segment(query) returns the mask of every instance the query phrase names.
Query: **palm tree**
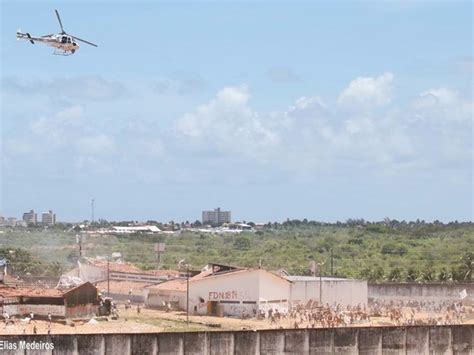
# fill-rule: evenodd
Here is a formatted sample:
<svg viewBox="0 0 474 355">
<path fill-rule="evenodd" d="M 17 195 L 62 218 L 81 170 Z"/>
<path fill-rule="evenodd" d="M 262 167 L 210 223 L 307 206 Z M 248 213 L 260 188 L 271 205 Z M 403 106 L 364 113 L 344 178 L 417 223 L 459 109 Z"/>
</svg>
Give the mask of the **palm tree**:
<svg viewBox="0 0 474 355">
<path fill-rule="evenodd" d="M 471 281 L 472 279 L 474 264 L 474 253 L 470 252 L 466 252 L 460 259 L 461 259 L 461 263 L 460 270 L 462 272 L 463 280 L 466 281 Z"/>
</svg>

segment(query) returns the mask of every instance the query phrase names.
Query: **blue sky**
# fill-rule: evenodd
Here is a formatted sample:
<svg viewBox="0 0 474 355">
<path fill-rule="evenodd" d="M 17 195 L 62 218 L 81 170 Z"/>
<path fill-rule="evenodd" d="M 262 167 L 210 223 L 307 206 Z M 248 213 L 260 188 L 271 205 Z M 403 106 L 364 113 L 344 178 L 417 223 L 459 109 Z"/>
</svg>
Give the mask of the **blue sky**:
<svg viewBox="0 0 474 355">
<path fill-rule="evenodd" d="M 25 210 L 55 210 L 60 221 L 88 219 L 91 196 L 96 199 L 96 216 L 108 219 L 198 220 L 201 210 L 219 207 L 232 210 L 234 218 L 264 222 L 292 218 L 305 218 L 328 221 L 351 218 L 380 219 L 472 220 L 472 75 L 472 2 L 282 2 L 137 2 L 32 2 L 2 1 L 1 6 L 1 78 L 2 166 L 1 215 L 19 217 Z M 98 49 L 84 45 L 71 57 L 52 56 L 52 48 L 14 40 L 17 28 L 39 35 L 58 31 L 54 8 L 60 10 L 65 30 L 99 45 Z"/>
</svg>

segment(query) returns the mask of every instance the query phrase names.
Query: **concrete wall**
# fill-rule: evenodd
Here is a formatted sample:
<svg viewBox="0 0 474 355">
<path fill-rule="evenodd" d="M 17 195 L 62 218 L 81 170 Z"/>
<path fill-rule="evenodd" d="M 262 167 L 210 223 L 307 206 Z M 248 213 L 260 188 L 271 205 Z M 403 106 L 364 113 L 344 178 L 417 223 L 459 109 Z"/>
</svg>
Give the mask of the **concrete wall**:
<svg viewBox="0 0 474 355">
<path fill-rule="evenodd" d="M 144 298 L 146 306 L 153 307 L 163 307 L 163 302 L 170 303 L 175 307 L 182 310 L 186 310 L 186 292 L 184 291 L 171 290 L 153 289 L 144 289 Z M 194 308 L 190 308 L 191 312 Z"/>
<path fill-rule="evenodd" d="M 122 334 L 56 335 L 0 336 L 0 352 L 8 354 L 123 354 L 220 354 L 250 355 L 255 354 L 292 354 L 296 355 L 313 354 L 381 354 L 411 354 L 415 355 L 432 354 L 474 354 L 474 326 L 466 325 L 456 326 L 432 326 L 353 328 L 249 331 L 223 332 L 154 333 L 144 334 Z M 18 345 L 20 341 L 54 343 L 54 351 L 33 352 L 22 350 L 5 351 L 5 342 Z"/>
<path fill-rule="evenodd" d="M 63 305 L 46 305 L 40 304 L 42 305 L 28 304 L 7 304 L 3 306 L 3 310 L 7 312 L 10 316 L 13 315 L 21 315 L 19 316 L 27 315 L 33 311 L 34 315 L 47 316 L 49 312 L 53 316 L 62 317 L 66 317 L 66 307 Z"/>
<path fill-rule="evenodd" d="M 415 283 L 369 283 L 368 288 L 368 293 L 369 301 L 380 301 L 401 300 L 410 301 L 408 300 L 423 301 L 460 301 L 461 299 L 459 293 L 465 289 L 467 293 L 466 302 L 474 302 L 474 283 L 458 283 L 454 284 L 444 283 L 427 283 L 423 284 Z"/>
<path fill-rule="evenodd" d="M 322 285 L 322 303 L 325 304 L 327 303 L 331 305 L 336 304 L 340 304 L 344 306 L 351 305 L 351 306 L 362 305 L 366 305 L 368 301 L 368 289 L 366 281 L 358 280 L 323 280 Z M 309 281 L 293 281 L 291 285 L 291 302 L 294 304 L 301 304 L 305 305 L 310 300 L 319 302 L 320 288 L 320 284 L 319 280 L 313 280 Z"/>
</svg>

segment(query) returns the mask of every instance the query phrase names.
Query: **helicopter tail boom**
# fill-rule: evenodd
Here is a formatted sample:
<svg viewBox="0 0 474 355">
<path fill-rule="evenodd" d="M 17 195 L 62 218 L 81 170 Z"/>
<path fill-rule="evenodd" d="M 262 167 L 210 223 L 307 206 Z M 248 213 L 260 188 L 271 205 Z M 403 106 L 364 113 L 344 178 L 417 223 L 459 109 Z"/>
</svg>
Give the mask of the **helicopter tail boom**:
<svg viewBox="0 0 474 355">
<path fill-rule="evenodd" d="M 31 33 L 22 33 L 21 30 L 18 30 L 16 34 L 17 39 L 26 39 L 30 41 L 30 43 L 34 44 L 35 43 L 34 40 L 30 34 Z"/>
</svg>

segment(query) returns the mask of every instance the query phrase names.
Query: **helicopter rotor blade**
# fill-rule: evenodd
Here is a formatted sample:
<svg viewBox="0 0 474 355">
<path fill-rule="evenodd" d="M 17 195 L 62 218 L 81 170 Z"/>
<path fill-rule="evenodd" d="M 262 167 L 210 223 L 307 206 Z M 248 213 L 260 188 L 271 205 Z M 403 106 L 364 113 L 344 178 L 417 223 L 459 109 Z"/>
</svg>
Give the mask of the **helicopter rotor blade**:
<svg viewBox="0 0 474 355">
<path fill-rule="evenodd" d="M 73 35 L 70 36 L 76 40 L 80 41 L 95 47 L 97 47 L 99 46 L 93 43 L 82 39 L 75 36 L 71 36 Z"/>
<path fill-rule="evenodd" d="M 59 22 L 62 33 L 63 34 L 65 33 L 60 16 L 58 10 L 55 9 L 55 11 L 58 21 Z"/>
</svg>

